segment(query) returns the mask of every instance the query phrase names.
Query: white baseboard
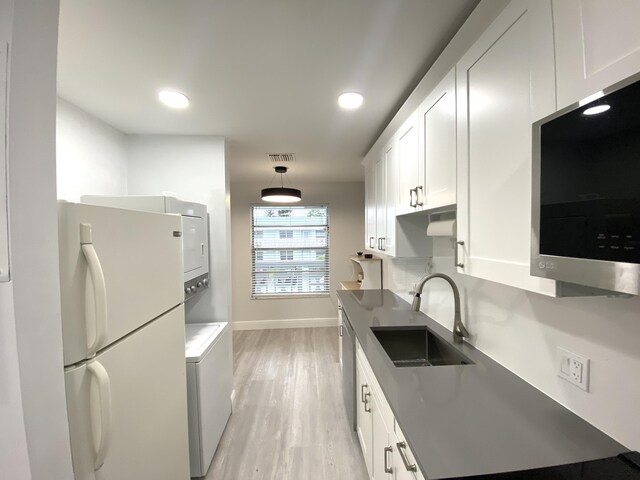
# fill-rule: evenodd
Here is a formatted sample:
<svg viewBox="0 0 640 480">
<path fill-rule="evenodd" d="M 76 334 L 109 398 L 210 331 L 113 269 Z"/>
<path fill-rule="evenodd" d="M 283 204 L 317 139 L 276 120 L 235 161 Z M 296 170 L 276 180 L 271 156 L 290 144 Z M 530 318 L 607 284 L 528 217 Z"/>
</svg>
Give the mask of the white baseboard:
<svg viewBox="0 0 640 480">
<path fill-rule="evenodd" d="M 330 318 L 315 318 L 293 319 L 267 320 L 243 321 L 236 321 L 232 322 L 233 330 L 249 330 L 272 329 L 295 328 L 310 328 L 336 326 L 338 325 L 338 320 L 335 316 Z"/>
</svg>

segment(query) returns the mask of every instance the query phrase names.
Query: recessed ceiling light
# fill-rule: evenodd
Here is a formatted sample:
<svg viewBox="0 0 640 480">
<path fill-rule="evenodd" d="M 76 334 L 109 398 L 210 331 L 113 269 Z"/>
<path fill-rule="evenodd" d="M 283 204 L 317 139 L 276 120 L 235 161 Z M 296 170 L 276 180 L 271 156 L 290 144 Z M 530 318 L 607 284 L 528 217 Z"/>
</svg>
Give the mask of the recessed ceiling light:
<svg viewBox="0 0 640 480">
<path fill-rule="evenodd" d="M 179 109 L 183 109 L 188 107 L 190 102 L 187 96 L 180 92 L 174 90 L 164 89 L 158 92 L 158 99 L 165 105 L 172 108 Z"/>
<path fill-rule="evenodd" d="M 347 110 L 351 110 L 359 108 L 363 103 L 364 98 L 360 93 L 352 92 L 347 92 L 342 94 L 338 98 L 338 103 L 340 107 Z"/>
<path fill-rule="evenodd" d="M 602 105 L 598 105 L 585 109 L 583 112 L 584 115 L 594 115 L 605 112 L 606 111 L 610 109 L 610 105 L 606 104 L 600 104 Z"/>
</svg>

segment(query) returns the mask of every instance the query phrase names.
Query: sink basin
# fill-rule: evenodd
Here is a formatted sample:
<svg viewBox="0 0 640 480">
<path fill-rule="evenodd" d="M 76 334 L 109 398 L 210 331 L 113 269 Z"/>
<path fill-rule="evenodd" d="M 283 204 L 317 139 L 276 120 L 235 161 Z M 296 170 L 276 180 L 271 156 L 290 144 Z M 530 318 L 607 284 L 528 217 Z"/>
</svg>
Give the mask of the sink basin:
<svg viewBox="0 0 640 480">
<path fill-rule="evenodd" d="M 470 365 L 474 363 L 461 353 L 453 346 L 431 331 L 425 326 L 411 327 L 371 327 L 372 331 L 396 367 L 444 366 L 449 365 Z"/>
</svg>

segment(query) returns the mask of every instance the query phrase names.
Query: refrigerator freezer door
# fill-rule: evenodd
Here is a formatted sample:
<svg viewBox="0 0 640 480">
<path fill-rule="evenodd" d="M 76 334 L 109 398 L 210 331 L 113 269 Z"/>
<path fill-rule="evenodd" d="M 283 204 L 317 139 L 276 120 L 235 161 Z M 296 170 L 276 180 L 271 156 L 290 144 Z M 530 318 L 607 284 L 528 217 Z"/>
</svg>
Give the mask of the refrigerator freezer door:
<svg viewBox="0 0 640 480">
<path fill-rule="evenodd" d="M 101 352 L 93 359 L 76 367 L 69 367 L 65 373 L 65 379 L 73 464 L 76 480 L 123 479 L 184 480 L 189 479 L 189 461 L 187 419 L 186 376 L 184 360 L 184 311 L 181 305 Z M 100 473 L 96 478 L 96 467 Z"/>
<path fill-rule="evenodd" d="M 177 233 L 182 231 L 180 216 L 61 202 L 59 206 L 59 243 L 62 317 L 65 365 L 70 365 L 81 361 L 179 304 L 183 301 L 182 260 L 182 237 Z M 97 260 L 91 268 L 89 251 L 94 251 Z M 102 300 L 106 295 L 106 323 Z M 101 340 L 90 349 L 97 337 Z M 104 278 L 104 286 L 101 281 L 101 274 Z M 90 240 L 92 247 L 87 249 Z"/>
</svg>

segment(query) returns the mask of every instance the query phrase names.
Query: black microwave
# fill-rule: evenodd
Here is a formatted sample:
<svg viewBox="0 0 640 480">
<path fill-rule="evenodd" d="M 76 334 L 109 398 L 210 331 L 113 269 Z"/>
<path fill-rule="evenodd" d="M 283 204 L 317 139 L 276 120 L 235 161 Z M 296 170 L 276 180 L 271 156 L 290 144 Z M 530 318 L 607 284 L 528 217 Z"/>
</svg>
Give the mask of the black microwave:
<svg viewBox="0 0 640 480">
<path fill-rule="evenodd" d="M 640 74 L 553 114 L 533 124 L 532 216 L 531 275 L 594 287 L 598 289 L 640 295 Z"/>
</svg>

